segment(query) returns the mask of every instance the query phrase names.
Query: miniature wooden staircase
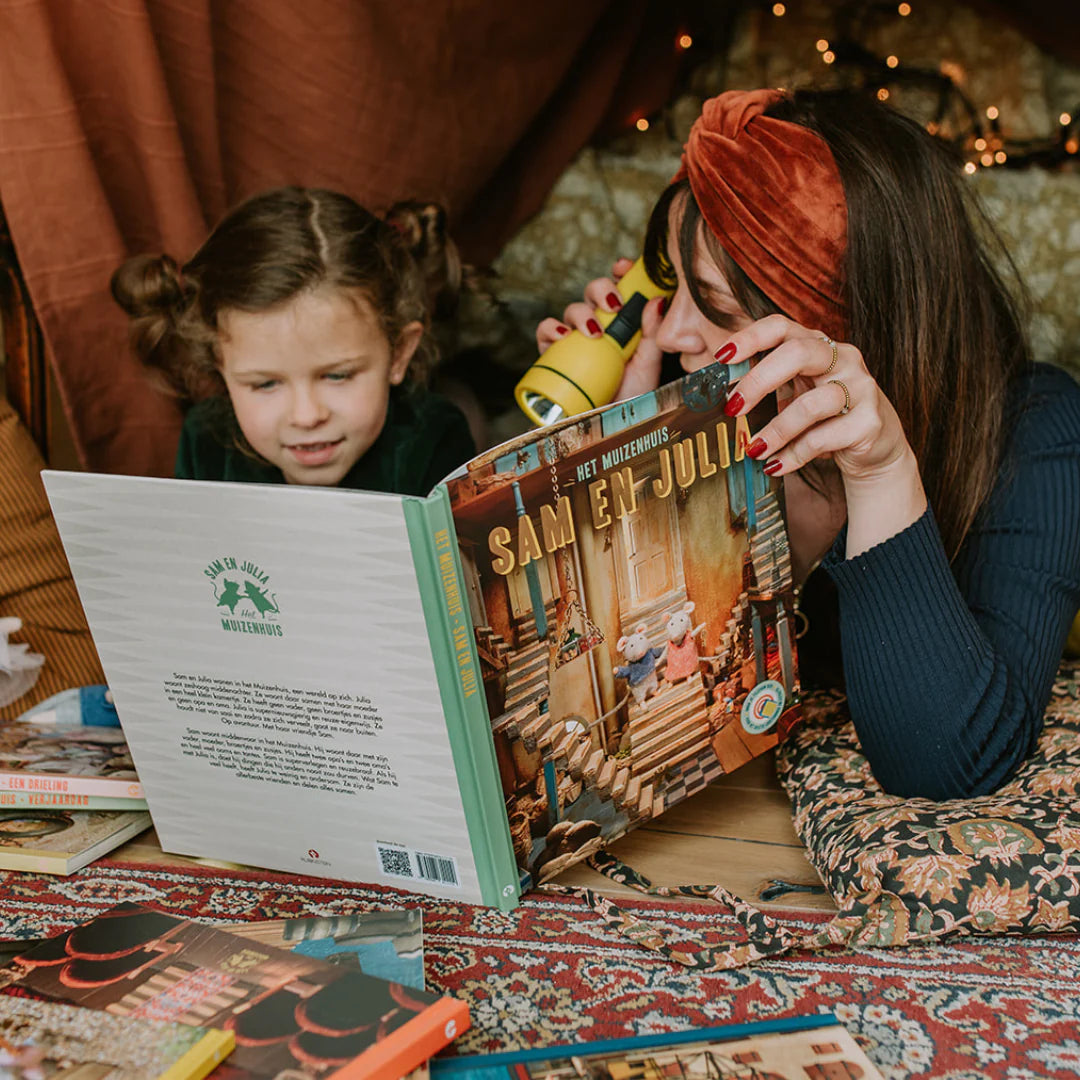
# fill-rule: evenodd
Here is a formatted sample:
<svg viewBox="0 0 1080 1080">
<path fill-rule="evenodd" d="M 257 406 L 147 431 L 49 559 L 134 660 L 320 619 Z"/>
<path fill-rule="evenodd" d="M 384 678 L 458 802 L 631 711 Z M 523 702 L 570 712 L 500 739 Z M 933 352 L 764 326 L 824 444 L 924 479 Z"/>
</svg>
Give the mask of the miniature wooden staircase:
<svg viewBox="0 0 1080 1080">
<path fill-rule="evenodd" d="M 506 713 L 514 711 L 523 705 L 543 698 L 547 695 L 550 651 L 549 640 L 538 640 L 534 616 L 530 615 L 515 622 L 514 636 L 517 645 L 507 652 L 507 674 L 505 704 Z M 547 605 L 550 635 L 554 626 L 554 605 Z"/>
<path fill-rule="evenodd" d="M 757 528 L 751 540 L 750 553 L 758 591 L 770 594 L 790 589 L 792 584 L 792 575 L 788 540 L 778 502 L 774 494 L 770 491 L 755 503 Z"/>
<path fill-rule="evenodd" d="M 674 685 L 661 682 L 661 691 L 639 707 L 631 701 L 628 727 L 633 775 L 644 783 L 652 781 L 665 771 L 711 751 L 707 695 L 700 672 Z"/>
<path fill-rule="evenodd" d="M 477 626 L 475 629 L 478 654 L 485 676 L 490 672 L 497 673 L 506 670 L 508 665 L 507 654 L 512 647 L 506 641 L 489 626 Z"/>
</svg>

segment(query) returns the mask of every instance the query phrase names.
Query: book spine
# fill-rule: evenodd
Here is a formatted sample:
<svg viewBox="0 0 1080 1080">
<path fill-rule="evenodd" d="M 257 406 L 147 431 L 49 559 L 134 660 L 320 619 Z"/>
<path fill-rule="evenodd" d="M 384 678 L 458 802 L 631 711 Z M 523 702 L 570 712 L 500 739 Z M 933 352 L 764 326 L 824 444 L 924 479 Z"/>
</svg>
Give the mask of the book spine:
<svg viewBox="0 0 1080 1080">
<path fill-rule="evenodd" d="M 100 796 L 104 797 L 144 799 L 144 792 L 140 783 L 134 780 L 38 773 L 28 771 L 0 772 L 0 792 L 10 791 L 31 793 Z"/>
<path fill-rule="evenodd" d="M 520 893 L 519 875 L 512 846 L 481 675 L 473 626 L 465 593 L 461 563 L 448 493 L 442 484 L 429 498 L 404 501 L 405 516 L 448 733 L 481 891 L 485 904 L 508 911 L 516 906 Z"/>
<path fill-rule="evenodd" d="M 46 808 L 59 809 L 75 809 L 95 811 L 109 810 L 130 811 L 147 811 L 146 799 L 103 796 L 0 790 L 0 809 Z"/>
<path fill-rule="evenodd" d="M 86 864 L 76 865 L 78 855 L 36 850 L 0 850 L 0 871 L 7 870 L 65 876 Z"/>
<path fill-rule="evenodd" d="M 412 1070 L 430 1059 L 470 1026 L 469 1009 L 464 1001 L 450 997 L 443 997 L 434 1002 L 423 1011 L 363 1052 L 357 1059 L 331 1074 L 328 1080 L 399 1080 Z"/>
<path fill-rule="evenodd" d="M 199 1042 L 185 1053 L 172 1065 L 155 1080 L 203 1080 L 223 1060 L 228 1056 L 235 1047 L 235 1037 L 234 1032 L 210 1028 Z"/>
</svg>

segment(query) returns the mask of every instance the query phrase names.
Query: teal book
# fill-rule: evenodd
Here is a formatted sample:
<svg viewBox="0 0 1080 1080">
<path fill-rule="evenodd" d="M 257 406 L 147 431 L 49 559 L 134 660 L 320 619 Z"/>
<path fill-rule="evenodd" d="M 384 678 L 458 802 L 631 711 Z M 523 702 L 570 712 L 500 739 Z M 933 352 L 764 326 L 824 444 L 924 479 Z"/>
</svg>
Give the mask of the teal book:
<svg viewBox="0 0 1080 1080">
<path fill-rule="evenodd" d="M 819 1014 L 601 1041 L 589 1041 L 511 1052 L 433 1059 L 430 1069 L 431 1080 L 602 1080 L 660 1080 L 664 1078 L 773 1078 L 798 1077 L 882 1080 L 882 1075 L 847 1031 L 832 1014 Z"/>
<path fill-rule="evenodd" d="M 163 849 L 167 851 L 399 888 L 508 910 L 531 883 L 543 882 L 776 744 L 800 716 L 793 592 L 780 482 L 744 454 L 749 435 L 766 417 L 731 420 L 722 412 L 728 369 L 716 365 L 645 395 L 529 432 L 468 462 L 424 497 L 305 487 L 203 482 L 45 471 L 45 487 Z"/>
</svg>

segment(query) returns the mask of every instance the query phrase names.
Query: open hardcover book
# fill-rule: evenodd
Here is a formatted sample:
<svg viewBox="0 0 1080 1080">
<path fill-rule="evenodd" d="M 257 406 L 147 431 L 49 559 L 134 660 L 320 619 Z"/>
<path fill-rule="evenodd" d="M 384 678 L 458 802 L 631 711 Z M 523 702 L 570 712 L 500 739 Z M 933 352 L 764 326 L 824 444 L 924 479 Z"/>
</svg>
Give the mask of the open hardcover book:
<svg viewBox="0 0 1080 1080">
<path fill-rule="evenodd" d="M 512 908 L 523 884 L 543 881 L 776 744 L 799 716 L 793 591 L 779 482 L 743 453 L 750 433 L 766 416 L 729 420 L 722 411 L 729 369 L 715 365 L 649 393 L 530 433 L 477 457 L 423 498 L 342 490 L 44 472 L 53 511 L 163 849 L 327 877 L 388 884 L 462 901 Z"/>
</svg>

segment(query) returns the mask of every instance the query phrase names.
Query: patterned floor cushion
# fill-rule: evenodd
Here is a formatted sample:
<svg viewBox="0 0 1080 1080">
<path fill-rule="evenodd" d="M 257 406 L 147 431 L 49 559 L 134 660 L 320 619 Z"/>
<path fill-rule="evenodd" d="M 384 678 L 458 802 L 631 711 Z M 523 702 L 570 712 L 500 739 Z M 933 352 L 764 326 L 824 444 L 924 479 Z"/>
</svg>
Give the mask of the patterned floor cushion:
<svg viewBox="0 0 1080 1080">
<path fill-rule="evenodd" d="M 832 942 L 857 946 L 889 946 L 928 941 L 949 935 L 1039 932 L 1080 928 L 1080 660 L 1066 660 L 1058 673 L 1037 752 L 1012 781 L 992 795 L 941 803 L 886 795 L 873 779 L 839 695 L 810 696 L 806 720 L 778 751 L 778 772 L 792 802 L 794 825 L 824 883 L 840 909 L 830 928 Z"/>
</svg>

